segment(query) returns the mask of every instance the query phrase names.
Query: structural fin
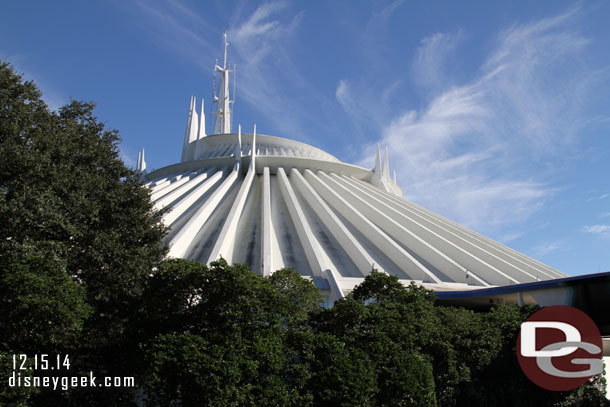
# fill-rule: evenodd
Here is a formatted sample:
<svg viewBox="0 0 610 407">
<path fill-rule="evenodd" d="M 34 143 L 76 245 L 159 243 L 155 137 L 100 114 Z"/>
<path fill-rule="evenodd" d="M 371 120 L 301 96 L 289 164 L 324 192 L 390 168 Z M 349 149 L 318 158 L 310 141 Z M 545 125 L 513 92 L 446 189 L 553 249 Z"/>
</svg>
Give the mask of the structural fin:
<svg viewBox="0 0 610 407">
<path fill-rule="evenodd" d="M 374 172 L 377 173 L 381 172 L 381 159 L 380 146 L 381 145 L 377 144 L 377 153 L 375 163 Z"/>
<path fill-rule="evenodd" d="M 196 104 L 196 100 L 195 96 L 191 96 L 188 115 L 187 119 L 187 123 L 183 147 L 181 158 L 181 162 L 185 162 L 193 159 L 194 147 L 191 143 L 196 140 L 197 136 L 197 130 L 198 125 L 197 121 Z"/>
<path fill-rule="evenodd" d="M 241 125 L 238 125 L 238 132 L 237 143 L 236 148 L 234 153 L 235 157 L 236 164 L 241 164 L 242 149 L 241 132 Z"/>
<path fill-rule="evenodd" d="M 386 144 L 385 151 L 385 156 L 382 173 L 382 176 L 385 180 L 389 180 L 390 178 L 389 161 L 388 149 Z"/>
<path fill-rule="evenodd" d="M 204 107 L 204 100 L 202 97 L 201 104 L 201 108 L 200 112 L 199 121 L 198 134 L 197 139 L 202 139 L 200 138 L 206 137 L 205 118 Z"/>
<path fill-rule="evenodd" d="M 255 170 L 255 166 L 256 146 L 256 124 L 254 124 L 254 126 L 252 138 L 251 160 L 250 167 L 254 170 Z"/>
</svg>

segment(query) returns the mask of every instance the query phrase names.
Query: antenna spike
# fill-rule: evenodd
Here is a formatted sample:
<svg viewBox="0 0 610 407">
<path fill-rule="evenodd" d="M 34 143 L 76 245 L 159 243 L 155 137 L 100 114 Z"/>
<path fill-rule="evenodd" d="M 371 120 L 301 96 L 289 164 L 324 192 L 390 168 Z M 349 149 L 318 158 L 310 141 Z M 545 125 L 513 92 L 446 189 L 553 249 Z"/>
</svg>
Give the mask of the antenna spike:
<svg viewBox="0 0 610 407">
<path fill-rule="evenodd" d="M 227 51 L 228 45 L 227 32 L 225 31 L 223 35 L 224 35 L 224 60 L 223 69 L 227 69 Z"/>
<path fill-rule="evenodd" d="M 231 127 L 232 105 L 233 101 L 230 100 L 230 96 L 229 75 L 231 71 L 229 66 L 227 65 L 228 51 L 228 45 L 229 45 L 226 31 L 224 34 L 224 54 L 223 67 L 219 67 L 217 62 L 215 66 L 215 79 L 216 77 L 216 73 L 220 73 L 220 81 L 218 85 L 218 92 L 214 99 L 216 106 L 214 133 L 217 134 L 227 134 L 231 133 Z"/>
</svg>

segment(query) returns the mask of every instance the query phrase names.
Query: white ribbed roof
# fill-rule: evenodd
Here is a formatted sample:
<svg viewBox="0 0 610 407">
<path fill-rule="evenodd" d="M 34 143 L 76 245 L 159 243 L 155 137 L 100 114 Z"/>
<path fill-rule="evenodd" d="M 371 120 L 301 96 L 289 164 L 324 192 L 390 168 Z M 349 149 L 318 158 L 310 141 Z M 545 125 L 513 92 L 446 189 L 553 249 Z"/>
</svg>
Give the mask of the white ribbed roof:
<svg viewBox="0 0 610 407">
<path fill-rule="evenodd" d="M 208 263 L 221 256 L 231 263 L 247 263 L 253 271 L 267 275 L 283 267 L 293 267 L 304 276 L 312 276 L 332 299 L 339 298 L 363 280 L 373 267 L 395 275 L 405 281 L 418 281 L 437 289 L 467 289 L 551 279 L 566 276 L 552 268 L 402 198 L 400 188 L 390 179 L 386 168 L 378 163 L 374 171 L 343 163 L 328 153 L 303 143 L 271 136 L 257 135 L 255 139 L 255 160 L 252 166 L 252 134 L 224 134 L 198 138 L 191 146 L 191 160 L 163 168 L 146 175 L 155 207 L 169 209 L 163 218 L 171 230 L 167 238 L 170 248 L 170 256 L 186 258 Z"/>
</svg>

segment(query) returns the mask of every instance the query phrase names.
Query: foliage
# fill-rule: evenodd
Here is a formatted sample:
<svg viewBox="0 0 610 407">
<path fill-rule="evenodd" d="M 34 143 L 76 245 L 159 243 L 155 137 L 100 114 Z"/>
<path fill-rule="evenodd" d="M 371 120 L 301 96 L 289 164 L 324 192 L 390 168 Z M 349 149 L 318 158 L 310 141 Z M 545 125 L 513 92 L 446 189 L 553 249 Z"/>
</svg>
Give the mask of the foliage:
<svg viewBox="0 0 610 407">
<path fill-rule="evenodd" d="M 147 391 L 146 400 L 148 405 L 170 405 L 178 402 L 183 405 L 236 406 L 243 405 L 246 401 L 247 395 L 251 390 L 251 386 L 243 387 L 235 384 L 241 384 L 243 374 L 255 373 L 255 365 L 241 362 L 241 353 L 245 350 L 230 346 L 213 345 L 201 336 L 187 332 L 179 333 L 173 332 L 157 336 L 144 347 L 145 361 L 147 365 Z"/>
<path fill-rule="evenodd" d="M 0 242 L 0 269 L 11 271 L 0 274 L 0 307 L 3 311 L 0 315 L 0 330 L 3 334 L 3 346 L 12 349 L 38 353 L 57 352 L 64 349 L 81 335 L 84 322 L 90 313 L 90 307 L 84 303 L 85 289 L 74 281 L 66 272 L 65 261 L 56 254 L 53 245 L 49 247 L 39 244 L 35 246 L 28 240 L 22 244 L 11 241 Z"/>
<path fill-rule="evenodd" d="M 8 387 L 6 383 L 15 372 L 23 377 L 34 375 L 32 371 L 14 371 L 12 363 L 14 354 L 58 354 L 70 348 L 82 332 L 84 322 L 90 313 L 90 307 L 84 303 L 84 288 L 75 283 L 66 272 L 65 263 L 55 252 L 53 245 L 33 244 L 27 241 L 22 244 L 11 241 L 0 242 L 0 270 L 10 271 L 0 273 L 0 330 L 2 334 L 0 342 L 0 375 L 5 385 L 0 390 L 0 400 L 27 400 L 39 393 L 39 389 L 22 387 Z"/>
<path fill-rule="evenodd" d="M 270 282 L 275 288 L 279 294 L 279 299 L 285 323 L 296 327 L 305 322 L 314 314 L 319 311 L 319 304 L 322 299 L 318 289 L 310 282 L 303 279 L 293 268 L 285 268 L 275 271 L 269 278 Z"/>
<path fill-rule="evenodd" d="M 302 367 L 296 350 L 291 348 L 291 343 L 301 343 L 294 338 L 304 336 L 294 325 L 300 320 L 303 325 L 304 310 L 312 310 L 320 299 L 316 288 L 293 271 L 285 270 L 274 278 L 264 278 L 253 273 L 244 265 L 229 266 L 224 260 L 214 262 L 208 267 L 191 261 L 174 259 L 166 261 L 150 279 L 142 300 L 138 337 L 153 338 L 141 342 L 142 375 L 146 386 L 147 402 L 151 405 L 167 405 L 172 401 L 187 405 L 303 405 L 310 397 L 300 394 Z M 288 301 L 287 294 L 296 287 L 304 287 L 299 302 Z"/>
<path fill-rule="evenodd" d="M 356 348 L 346 346 L 342 339 L 327 333 L 321 333 L 315 336 L 310 361 L 311 376 L 306 385 L 311 392 L 316 405 L 357 406 L 363 406 L 372 405 L 377 390 L 375 386 L 375 371 L 367 354 Z"/>
<path fill-rule="evenodd" d="M 73 101 L 55 113 L 48 110 L 32 82 L 24 82 L 3 62 L 0 66 L 0 187 L 0 238 L 21 242 L 27 238 L 32 241 L 50 241 L 61 244 L 68 271 L 87 284 L 87 301 L 102 308 L 105 304 L 125 302 L 138 292 L 142 280 L 150 271 L 151 265 L 159 261 L 163 253 L 160 240 L 164 232 L 159 213 L 153 211 L 146 188 L 142 188 L 138 174 L 127 168 L 119 158 L 117 132 L 106 130 L 93 114 L 94 104 Z"/>
<path fill-rule="evenodd" d="M 165 250 L 161 242 L 165 230 L 137 173 L 127 168 L 118 156 L 118 132 L 106 130 L 93 114 L 94 104 L 73 101 L 56 112 L 49 111 L 33 82 L 24 82 L 7 63 L 0 61 L 0 281 L 2 293 L 2 351 L 11 354 L 17 352 L 73 352 L 79 356 L 72 370 L 119 371 L 127 348 L 125 332 L 147 277 L 162 259 Z"/>
</svg>

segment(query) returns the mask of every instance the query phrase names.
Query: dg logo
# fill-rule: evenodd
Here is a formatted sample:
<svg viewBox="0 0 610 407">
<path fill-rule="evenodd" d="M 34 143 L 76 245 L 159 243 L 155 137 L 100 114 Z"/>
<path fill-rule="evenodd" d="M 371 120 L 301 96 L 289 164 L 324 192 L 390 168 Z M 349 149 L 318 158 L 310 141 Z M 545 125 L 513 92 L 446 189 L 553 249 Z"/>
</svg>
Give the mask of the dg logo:
<svg viewBox="0 0 610 407">
<path fill-rule="evenodd" d="M 542 309 L 533 314 L 527 321 L 521 324 L 521 329 L 517 343 L 517 355 L 520 366 L 527 377 L 537 385 L 548 390 L 559 391 L 571 390 L 583 384 L 591 377 L 603 372 L 602 351 L 602 341 L 600 333 L 594 322 L 583 312 L 573 307 L 565 306 L 551 306 Z"/>
</svg>

